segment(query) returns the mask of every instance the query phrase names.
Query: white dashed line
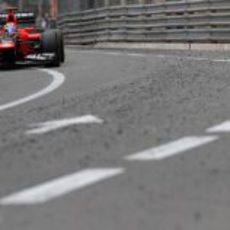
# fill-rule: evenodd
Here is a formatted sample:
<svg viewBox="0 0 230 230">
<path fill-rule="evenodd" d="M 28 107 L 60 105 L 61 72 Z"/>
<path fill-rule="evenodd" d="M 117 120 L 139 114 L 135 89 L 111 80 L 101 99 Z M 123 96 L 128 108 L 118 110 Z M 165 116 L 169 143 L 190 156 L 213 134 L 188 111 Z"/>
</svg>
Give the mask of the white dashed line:
<svg viewBox="0 0 230 230">
<path fill-rule="evenodd" d="M 225 121 L 227 122 L 224 122 L 221 124 L 215 126 L 208 129 L 207 130 L 208 133 L 218 133 L 219 131 L 219 133 L 223 132 L 221 133 L 226 133 L 230 132 L 230 121 Z"/>
<path fill-rule="evenodd" d="M 148 161 L 149 160 L 161 160 L 165 158 L 173 156 L 200 146 L 210 143 L 219 139 L 219 137 L 217 136 L 194 136 L 190 137 L 186 137 L 170 143 L 154 148 L 143 151 L 139 153 L 134 154 L 127 157 L 125 158 L 128 160 Z"/>
<path fill-rule="evenodd" d="M 14 205 L 30 205 L 41 204 L 62 196 L 90 185 L 98 183 L 98 182 L 115 176 L 124 173 L 124 168 L 106 169 L 100 168 L 98 169 L 90 169 L 86 170 L 70 175 L 65 176 L 63 177 L 37 186 L 11 195 L 0 200 L 0 205 L 7 205 L 5 206 Z"/>
<path fill-rule="evenodd" d="M 41 97 L 46 95 L 50 93 L 58 88 L 63 84 L 65 80 L 65 76 L 61 73 L 53 70 L 45 69 L 39 69 L 39 70 L 48 74 L 52 76 L 53 77 L 53 81 L 52 82 L 49 86 L 42 90 L 36 93 L 26 97 L 20 99 L 13 102 L 8 103 L 3 105 L 0 105 L 0 111 L 2 111 L 18 106 L 26 103 Z"/>
<path fill-rule="evenodd" d="M 103 120 L 98 118 L 98 117 L 91 115 L 85 115 L 85 116 L 73 118 L 58 120 L 35 124 L 29 125 L 32 127 L 37 127 L 33 129 L 26 132 L 27 135 L 36 134 L 42 134 L 46 133 L 60 129 L 74 125 L 85 124 L 91 124 L 93 123 L 98 124 L 102 124 L 103 122 Z"/>
</svg>

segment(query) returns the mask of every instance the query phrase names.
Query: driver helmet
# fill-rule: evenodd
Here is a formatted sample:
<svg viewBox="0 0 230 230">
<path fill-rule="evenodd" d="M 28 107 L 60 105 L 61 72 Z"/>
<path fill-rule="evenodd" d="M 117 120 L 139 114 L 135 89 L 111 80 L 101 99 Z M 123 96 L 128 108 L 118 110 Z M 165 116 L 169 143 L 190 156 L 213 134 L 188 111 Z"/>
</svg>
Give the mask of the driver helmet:
<svg viewBox="0 0 230 230">
<path fill-rule="evenodd" d="M 16 26 L 12 23 L 7 23 L 6 26 L 6 31 L 9 36 L 15 36 L 17 31 L 16 28 Z"/>
</svg>

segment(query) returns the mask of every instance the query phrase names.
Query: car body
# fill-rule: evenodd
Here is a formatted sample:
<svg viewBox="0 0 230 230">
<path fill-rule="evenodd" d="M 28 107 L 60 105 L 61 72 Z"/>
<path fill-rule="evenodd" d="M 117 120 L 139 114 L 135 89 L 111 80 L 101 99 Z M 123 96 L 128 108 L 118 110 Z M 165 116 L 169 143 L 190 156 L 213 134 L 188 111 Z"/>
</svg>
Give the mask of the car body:
<svg viewBox="0 0 230 230">
<path fill-rule="evenodd" d="M 32 62 L 42 64 L 49 66 L 59 66 L 63 62 L 65 58 L 63 37 L 61 31 L 54 29 L 43 31 L 40 30 L 34 26 L 35 22 L 35 14 L 31 12 L 17 12 L 15 8 L 9 8 L 7 13 L 0 14 L 1 25 L 0 32 L 0 64 L 14 64 L 18 62 Z"/>
</svg>

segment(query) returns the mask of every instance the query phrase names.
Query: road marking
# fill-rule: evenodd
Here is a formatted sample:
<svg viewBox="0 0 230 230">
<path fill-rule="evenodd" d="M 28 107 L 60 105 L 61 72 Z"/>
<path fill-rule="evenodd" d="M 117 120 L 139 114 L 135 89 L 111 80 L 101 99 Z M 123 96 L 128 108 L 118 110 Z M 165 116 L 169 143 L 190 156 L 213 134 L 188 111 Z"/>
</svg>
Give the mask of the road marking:
<svg viewBox="0 0 230 230">
<path fill-rule="evenodd" d="M 110 52 L 99 51 L 95 51 L 83 50 L 85 51 L 81 50 L 69 50 L 70 53 L 75 53 L 73 54 L 78 53 L 89 54 L 104 55 L 119 56 L 123 56 L 126 54 L 122 52 L 114 52 L 108 51 Z"/>
<path fill-rule="evenodd" d="M 136 57 L 146 57 L 146 55 L 137 53 L 126 53 L 127 56 Z"/>
<path fill-rule="evenodd" d="M 144 57 L 147 55 L 137 53 L 133 53 L 119 52 L 100 52 L 100 54 L 106 55 L 117 56 L 121 56 L 126 57 L 124 56 L 137 57 Z"/>
<path fill-rule="evenodd" d="M 103 120 L 95 116 L 91 115 L 85 115 L 85 116 L 73 118 L 58 120 L 50 121 L 42 123 L 35 124 L 29 125 L 32 127 L 37 127 L 26 132 L 27 135 L 36 134 L 42 134 L 46 133 L 60 129 L 70 126 L 75 125 L 84 124 L 88 124 L 92 123 L 101 124 L 103 123 Z"/>
<path fill-rule="evenodd" d="M 47 69 L 39 69 L 39 71 L 45 72 L 53 77 L 53 81 L 52 82 L 49 86 L 42 90 L 36 93 L 26 97 L 20 99 L 13 102 L 8 103 L 3 105 L 0 105 L 0 111 L 2 111 L 18 106 L 26 103 L 41 97 L 46 95 L 50 93 L 58 88 L 63 84 L 65 80 L 65 76 L 61 73 L 53 70 Z"/>
<path fill-rule="evenodd" d="M 155 57 L 162 58 L 170 58 L 183 59 L 187 60 L 200 61 L 207 61 L 219 63 L 226 63 L 230 62 L 230 59 L 214 59 L 203 57 L 190 57 L 186 56 L 170 55 L 154 55 Z"/>
<path fill-rule="evenodd" d="M 124 56 L 125 54 L 126 53 L 116 52 L 102 52 L 102 54 L 110 55 L 115 56 Z"/>
<path fill-rule="evenodd" d="M 213 59 L 213 61 L 218 63 L 218 62 L 222 63 L 226 63 L 230 62 L 230 59 Z"/>
<path fill-rule="evenodd" d="M 104 55 L 117 56 L 121 56 L 125 57 L 123 56 L 138 57 L 143 57 L 147 56 L 145 54 L 135 53 L 120 52 L 116 51 L 118 52 L 106 52 L 102 51 L 104 52 L 100 51 L 81 51 L 71 50 L 68 52 L 76 53 L 91 54 Z"/>
<path fill-rule="evenodd" d="M 11 195 L 0 200 L 0 205 L 30 205 L 41 204 L 62 196 L 66 195 L 72 192 L 83 188 L 90 185 L 95 184 L 101 181 L 118 175 L 124 173 L 124 169 L 122 168 L 106 169 L 108 168 L 100 168 L 98 169 L 90 169 L 84 170 L 74 174 L 68 175 L 63 177 L 37 186 Z"/>
<path fill-rule="evenodd" d="M 226 63 L 230 62 L 230 59 L 213 59 L 205 57 L 191 57 L 187 56 L 169 55 L 165 54 L 167 55 L 162 54 L 156 55 L 150 53 L 146 54 L 134 53 L 113 52 L 97 51 L 99 50 L 93 51 L 82 51 L 70 50 L 70 52 L 74 53 L 78 52 L 77 53 L 99 54 L 104 55 L 121 56 L 139 57 L 146 57 L 147 55 L 156 57 L 157 58 L 164 58 L 181 59 L 197 61 L 208 61 L 218 63 Z"/>
<path fill-rule="evenodd" d="M 154 160 L 161 160 L 165 158 L 173 156 L 181 153 L 201 146 L 212 142 L 217 140 L 220 138 L 217 136 L 192 136 L 190 137 L 186 137 L 173 142 L 154 148 L 149 149 L 126 157 L 127 160 L 137 160 L 141 161 Z"/>
<path fill-rule="evenodd" d="M 221 132 L 226 133 L 230 132 L 230 121 L 227 121 L 223 122 L 223 123 L 210 128 L 206 130 L 208 133 L 216 133 Z"/>
</svg>

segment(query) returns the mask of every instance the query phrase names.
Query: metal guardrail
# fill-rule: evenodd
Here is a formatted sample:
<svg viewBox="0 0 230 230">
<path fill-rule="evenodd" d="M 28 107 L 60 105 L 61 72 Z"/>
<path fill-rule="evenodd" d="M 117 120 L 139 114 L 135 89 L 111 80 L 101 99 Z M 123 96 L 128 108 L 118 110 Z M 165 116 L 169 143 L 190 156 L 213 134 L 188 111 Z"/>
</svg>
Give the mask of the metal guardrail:
<svg viewBox="0 0 230 230">
<path fill-rule="evenodd" d="M 192 42 L 218 42 L 216 43 L 230 42 L 230 0 L 201 0 L 190 2 L 179 2 L 145 5 L 120 6 L 96 9 L 73 13 L 60 15 L 58 22 L 58 26 L 63 30 L 65 37 L 66 44 L 77 45 L 91 44 L 101 42 Z"/>
</svg>

